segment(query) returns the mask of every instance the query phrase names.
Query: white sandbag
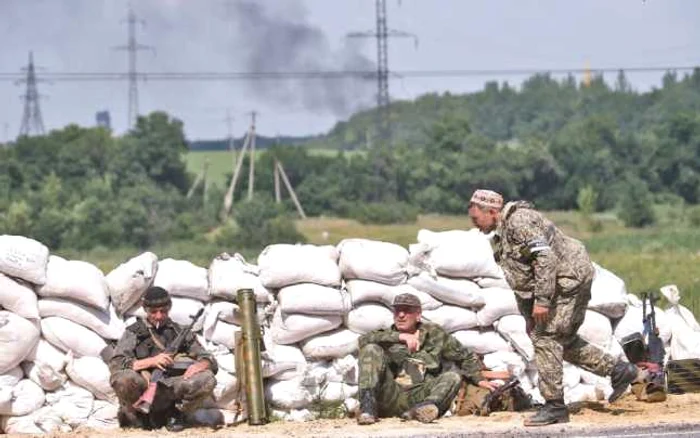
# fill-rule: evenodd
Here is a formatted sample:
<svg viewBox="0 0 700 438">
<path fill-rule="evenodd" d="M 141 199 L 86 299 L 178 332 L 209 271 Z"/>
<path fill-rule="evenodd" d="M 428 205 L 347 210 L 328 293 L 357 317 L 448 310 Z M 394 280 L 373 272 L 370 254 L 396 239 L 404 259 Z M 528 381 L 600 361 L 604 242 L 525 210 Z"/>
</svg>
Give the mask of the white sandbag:
<svg viewBox="0 0 700 438">
<path fill-rule="evenodd" d="M 574 365 L 568 362 L 564 361 L 563 364 L 563 384 L 565 388 L 572 389 L 581 383 L 581 376 L 580 369 Z"/>
<path fill-rule="evenodd" d="M 525 318 L 521 315 L 507 315 L 497 320 L 493 327 L 512 345 L 512 347 L 528 361 L 534 360 L 534 347 L 530 338 L 526 330 L 526 323 Z"/>
<path fill-rule="evenodd" d="M 479 354 L 486 354 L 500 351 L 503 352 L 512 351 L 510 346 L 497 332 L 490 330 L 481 331 L 477 330 L 460 330 L 452 334 L 462 345 L 474 353 Z"/>
<path fill-rule="evenodd" d="M 318 387 L 304 385 L 304 380 L 300 378 L 291 380 L 281 381 L 271 380 L 265 386 L 265 398 L 270 402 L 272 406 L 282 409 L 301 409 L 309 406 L 316 397 L 318 392 Z"/>
<path fill-rule="evenodd" d="M 331 403 L 334 402 L 341 402 L 350 397 L 356 396 L 358 392 L 358 385 L 351 385 L 341 382 L 326 382 L 320 389 L 320 397 L 322 401 Z"/>
<path fill-rule="evenodd" d="M 45 393 L 37 384 L 28 379 L 23 379 L 16 384 L 12 389 L 12 397 L 11 401 L 0 404 L 0 415 L 23 416 L 35 411 L 43 405 L 45 400 Z"/>
<path fill-rule="evenodd" d="M 421 302 L 422 311 L 437 309 L 443 304 L 427 293 L 418 290 L 414 287 L 408 284 L 403 284 L 395 286 L 386 285 L 377 282 L 362 280 L 350 280 L 345 283 L 346 288 L 349 293 L 354 307 L 364 303 L 381 303 L 385 305 L 391 307 L 394 299 L 397 295 L 405 293 L 410 293 L 418 297 Z"/>
<path fill-rule="evenodd" d="M 690 310 L 680 304 L 680 292 L 676 285 L 668 285 L 661 288 L 661 292 L 667 299 L 669 303 L 665 313 L 672 331 L 672 335 L 670 345 L 670 359 L 677 360 L 696 358 L 700 358 L 700 325 Z"/>
<path fill-rule="evenodd" d="M 380 304 L 370 303 L 366 303 L 358 306 L 349 312 L 346 316 L 345 325 L 351 330 L 356 333 L 365 334 L 375 330 L 381 329 L 390 328 L 393 323 L 393 313 L 390 309 Z"/>
<path fill-rule="evenodd" d="M 339 260 L 340 271 L 344 279 L 364 279 L 390 285 L 397 285 L 405 282 L 407 275 L 406 269 L 409 255 L 408 251 L 401 246 L 393 243 L 364 239 L 344 239 L 337 246 L 340 255 Z"/>
<path fill-rule="evenodd" d="M 11 369 L 1 374 L 0 375 L 0 387 L 13 387 L 24 377 L 22 369 L 18 366 Z"/>
<path fill-rule="evenodd" d="M 681 317 L 682 319 L 688 327 L 695 331 L 700 331 L 700 325 L 691 311 L 687 308 L 679 304 L 681 299 L 680 292 L 676 285 L 668 285 L 660 288 L 661 292 L 669 302 L 669 307 L 665 310 L 673 309 L 673 313 Z"/>
<path fill-rule="evenodd" d="M 39 435 L 55 433 L 67 433 L 72 431 L 71 427 L 63 422 L 59 414 L 54 411 L 51 406 L 45 406 L 40 408 L 28 415 L 20 416 L 16 416 L 0 417 L 0 430 L 4 430 L 8 434 L 32 434 Z"/>
<path fill-rule="evenodd" d="M 100 357 L 101 353 L 107 345 L 105 341 L 98 335 L 94 332 L 82 326 L 67 319 L 59 317 L 48 317 L 41 320 L 41 331 L 44 338 L 53 345 L 64 352 L 72 351 L 75 357 L 89 356 L 94 357 Z"/>
<path fill-rule="evenodd" d="M 235 333 L 241 330 L 240 326 L 227 323 L 218 319 L 213 321 L 212 325 L 205 328 L 203 331 L 204 338 L 208 341 L 225 346 L 229 349 L 235 349 Z"/>
<path fill-rule="evenodd" d="M 170 299 L 172 299 L 172 306 L 169 312 L 169 316 L 172 321 L 181 326 L 186 326 L 190 324 L 192 320 L 190 317 L 195 315 L 200 309 L 204 307 L 204 303 L 192 298 L 179 297 L 175 296 Z M 147 317 L 144 308 L 139 304 L 136 306 L 126 312 L 126 317 L 134 316 L 142 318 Z M 192 330 L 195 332 L 202 330 L 205 318 L 205 314 L 202 314 L 197 320 Z M 125 327 L 130 324 L 125 323 Z"/>
<path fill-rule="evenodd" d="M 209 295 L 208 274 L 206 269 L 185 260 L 177 260 L 169 258 L 158 261 L 158 267 L 153 284 L 166 290 L 173 296 L 180 297 L 185 297 L 200 301 L 208 301 L 210 297 Z"/>
<path fill-rule="evenodd" d="M 93 404 L 93 408 L 84 425 L 86 428 L 98 430 L 112 430 L 119 429 L 119 425 L 117 417 L 118 411 L 118 406 L 119 405 L 102 400 L 95 400 Z"/>
<path fill-rule="evenodd" d="M 433 277 L 427 272 L 423 272 L 418 275 L 410 278 L 407 283 L 418 290 L 429 294 L 441 302 L 464 307 L 482 307 L 485 303 L 481 288 L 474 282 L 467 279 L 455 279 L 439 276 Z"/>
<path fill-rule="evenodd" d="M 114 304 L 118 313 L 122 314 L 135 305 L 138 304 L 142 296 L 151 285 L 156 275 L 158 263 L 158 256 L 151 252 L 145 252 L 121 264 L 107 274 L 105 278 L 108 288 L 112 303 Z"/>
<path fill-rule="evenodd" d="M 515 297 L 514 291 L 507 289 L 492 288 L 482 290 L 486 305 L 477 312 L 477 319 L 481 327 L 489 327 L 497 320 L 508 315 L 518 315 L 520 314 Z"/>
<path fill-rule="evenodd" d="M 242 319 L 239 306 L 235 303 L 227 301 L 212 301 L 207 305 L 207 309 L 205 311 L 205 316 L 204 327 L 213 324 L 207 322 L 207 320 L 214 320 L 218 319 L 231 324 L 241 325 Z"/>
<path fill-rule="evenodd" d="M 433 270 L 437 273 L 450 277 L 463 278 L 486 277 L 498 278 L 502 277 L 502 272 L 494 260 L 492 247 L 487 237 L 475 229 L 467 231 L 456 230 L 441 232 L 434 232 L 423 229 L 418 232 L 418 244 L 410 247 L 410 263 L 416 267 Z"/>
<path fill-rule="evenodd" d="M 508 283 L 504 277 L 497 278 L 487 277 L 478 277 L 470 279 L 473 281 L 482 289 L 496 288 L 509 289 L 510 287 Z"/>
<path fill-rule="evenodd" d="M 591 299 L 588 304 L 588 309 L 596 311 L 610 318 L 618 318 L 624 315 L 627 307 L 626 288 L 624 281 L 611 272 L 594 263 L 595 275 L 592 285 L 591 294 Z"/>
<path fill-rule="evenodd" d="M 110 371 L 107 365 L 100 358 L 94 357 L 89 357 L 73 358 L 72 353 L 69 352 L 67 356 L 66 372 L 73 382 L 91 392 L 95 398 L 106 401 L 116 403 L 117 401 L 116 395 L 110 384 Z"/>
<path fill-rule="evenodd" d="M 47 247 L 41 243 L 35 240 L 21 236 L 9 235 L 0 235 L 0 272 L 6 275 L 22 279 L 37 285 L 43 285 L 46 281 L 46 272 L 49 255 L 49 251 Z"/>
<path fill-rule="evenodd" d="M 237 388 L 237 377 L 234 375 L 222 369 L 218 369 L 216 376 L 216 385 L 213 391 L 213 396 L 216 406 L 224 409 L 229 408 L 236 399 L 238 395 Z"/>
<path fill-rule="evenodd" d="M 524 374 L 526 369 L 526 363 L 518 353 L 505 351 L 496 352 L 485 354 L 482 359 L 483 364 L 488 370 L 495 371 L 506 371 L 515 376 L 520 376 Z"/>
<path fill-rule="evenodd" d="M 37 362 L 31 362 L 23 361 L 21 367 L 26 377 L 41 387 L 45 391 L 53 391 L 61 387 L 68 380 L 68 376 L 62 371 L 57 371 L 46 364 Z"/>
<path fill-rule="evenodd" d="M 66 362 L 66 355 L 43 338 L 40 338 L 36 345 L 27 356 L 25 360 L 37 363 L 46 364 L 54 370 L 58 372 L 64 369 Z"/>
<path fill-rule="evenodd" d="M 449 305 L 444 305 L 437 309 L 423 312 L 422 315 L 423 320 L 434 323 L 440 326 L 449 333 L 457 331 L 470 329 L 478 326 L 478 322 L 474 311 L 461 307 Z"/>
<path fill-rule="evenodd" d="M 76 260 L 66 260 L 58 256 L 50 255 L 47 267 L 47 276 L 46 283 L 36 289 L 37 294 L 42 297 L 62 298 L 78 302 L 106 311 L 109 304 L 109 294 L 107 284 L 101 270 L 92 264 L 84 261 Z"/>
<path fill-rule="evenodd" d="M 59 316 L 72 321 L 85 327 L 95 332 L 102 337 L 108 339 L 117 340 L 121 338 L 125 328 L 123 321 L 119 318 L 113 310 L 104 311 L 75 302 L 69 300 L 57 298 L 43 298 L 38 301 L 39 313 L 41 317 Z"/>
<path fill-rule="evenodd" d="M 266 288 L 277 289 L 297 283 L 312 283 L 339 288 L 341 281 L 341 274 L 338 265 L 338 253 L 335 247 L 327 245 L 325 246 L 281 244 L 274 244 L 266 247 L 258 257 L 258 265 L 260 269 L 260 279 Z"/>
<path fill-rule="evenodd" d="M 61 388 L 54 392 L 46 393 L 46 403 L 62 418 L 65 423 L 74 428 L 79 426 L 85 423 L 89 415 L 92 413 L 94 404 L 94 396 L 87 390 L 69 381 Z"/>
<path fill-rule="evenodd" d="M 296 313 L 310 315 L 345 315 L 352 307 L 351 299 L 347 291 L 320 285 L 309 283 L 301 283 L 284 287 L 279 290 L 278 297 L 279 305 L 283 313 Z"/>
<path fill-rule="evenodd" d="M 583 339 L 589 343 L 607 352 L 610 351 L 613 337 L 611 324 L 608 318 L 600 313 L 589 310 L 587 310 L 582 324 L 576 333 Z"/>
<path fill-rule="evenodd" d="M 292 344 L 321 333 L 327 332 L 340 326 L 343 321 L 343 317 L 334 315 L 315 316 L 296 314 L 283 314 L 278 307 L 274 315 L 270 330 L 272 338 L 275 343 L 284 345 L 288 344 Z"/>
<path fill-rule="evenodd" d="M 263 286 L 259 276 L 258 278 L 259 270 L 257 266 L 247 263 L 243 256 L 237 253 L 232 256 L 227 253 L 222 253 L 214 258 L 208 269 L 208 276 L 210 292 L 211 296 L 227 298 L 235 300 L 239 289 L 253 289 L 257 303 L 266 303 L 270 301 L 270 292 Z"/>
<path fill-rule="evenodd" d="M 328 367 L 325 376 L 325 382 L 341 382 L 353 385 L 358 385 L 359 371 L 357 355 L 348 355 L 341 358 L 337 358 L 332 361 Z"/>
<path fill-rule="evenodd" d="M 300 348 L 294 345 L 282 345 L 275 342 L 270 334 L 266 333 L 264 336 L 266 351 L 263 355 L 263 374 L 266 378 L 274 376 L 276 380 L 288 380 L 292 377 L 296 377 L 302 374 L 307 366 L 307 361 Z M 283 377 L 279 377 L 283 373 L 287 374 Z"/>
<path fill-rule="evenodd" d="M 622 341 L 625 337 L 635 333 L 643 333 L 644 329 L 643 318 L 643 310 L 641 306 L 640 307 L 629 305 L 624 316 L 616 324 L 614 332 L 614 336 L 618 341 Z M 655 312 L 656 326 L 659 331 L 659 336 L 666 346 L 670 344 L 672 333 L 671 323 L 666 313 L 660 308 L 655 306 Z M 647 314 L 651 311 L 647 308 Z"/>
<path fill-rule="evenodd" d="M 599 392 L 594 385 L 589 385 L 582 383 L 580 383 L 573 388 L 565 387 L 564 390 L 564 400 L 566 404 L 586 402 L 595 402 L 603 399 L 599 397 Z"/>
<path fill-rule="evenodd" d="M 0 311 L 0 373 L 4 373 L 19 365 L 30 353 L 39 341 L 39 330 L 33 323 L 11 312 L 5 311 Z"/>
<path fill-rule="evenodd" d="M 37 297 L 32 288 L 20 281 L 17 281 L 0 273 L 0 307 L 8 310 L 26 319 L 39 319 L 37 301 Z"/>
<path fill-rule="evenodd" d="M 341 358 L 357 352 L 358 348 L 358 340 L 360 335 L 348 329 L 340 328 L 336 330 L 309 338 L 300 342 L 303 355 L 310 359 L 319 360 Z"/>
</svg>

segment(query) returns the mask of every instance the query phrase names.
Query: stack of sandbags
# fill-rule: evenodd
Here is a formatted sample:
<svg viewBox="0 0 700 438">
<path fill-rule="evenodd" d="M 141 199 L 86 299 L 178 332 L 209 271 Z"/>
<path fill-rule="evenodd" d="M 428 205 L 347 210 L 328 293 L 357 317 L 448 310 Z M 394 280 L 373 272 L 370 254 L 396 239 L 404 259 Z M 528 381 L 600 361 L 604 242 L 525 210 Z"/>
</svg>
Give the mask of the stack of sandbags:
<svg viewBox="0 0 700 438">
<path fill-rule="evenodd" d="M 680 304 L 680 293 L 676 285 L 669 285 L 661 288 L 661 293 L 665 296 L 669 303 L 665 313 L 672 335 L 669 343 L 670 353 L 666 355 L 671 359 L 676 360 L 700 358 L 700 325 L 690 310 Z"/>
</svg>

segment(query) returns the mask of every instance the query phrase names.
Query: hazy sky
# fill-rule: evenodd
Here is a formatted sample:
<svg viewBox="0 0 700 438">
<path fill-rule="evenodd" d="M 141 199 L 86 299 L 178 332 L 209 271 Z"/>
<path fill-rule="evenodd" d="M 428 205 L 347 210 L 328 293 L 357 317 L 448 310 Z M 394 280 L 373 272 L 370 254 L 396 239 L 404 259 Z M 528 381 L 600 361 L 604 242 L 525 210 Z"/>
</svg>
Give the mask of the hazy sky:
<svg viewBox="0 0 700 438">
<path fill-rule="evenodd" d="M 395 71 L 469 69 L 545 69 L 597 67 L 681 66 L 700 64 L 700 0 L 488 0 L 388 0 L 389 27 L 417 34 L 419 45 L 408 39 L 392 39 L 389 52 L 390 68 Z M 155 47 L 155 52 L 143 51 L 138 54 L 139 72 L 201 72 L 374 70 L 377 49 L 374 40 L 347 40 L 347 32 L 375 29 L 375 0 L 131 0 L 135 11 L 147 24 L 138 28 L 138 42 Z M 247 111 L 259 111 L 258 131 L 266 135 L 299 135 L 325 132 L 356 109 L 373 105 L 376 89 L 375 80 L 306 80 L 308 81 L 151 81 L 139 83 L 140 113 L 163 109 L 182 119 L 189 139 L 218 138 L 227 135 L 226 108 L 235 117 L 234 130 L 239 136 L 247 125 Z M 36 64 L 48 72 L 125 72 L 127 53 L 111 49 L 126 42 L 127 0 L 0 0 L 0 73 L 16 73 L 26 64 L 29 50 L 33 50 Z M 71 123 L 93 126 L 95 111 L 109 109 L 115 131 L 121 134 L 127 126 L 127 81 L 97 82 L 58 82 L 39 84 L 39 91 L 48 97 L 41 101 L 45 127 L 50 130 Z M 492 78 L 519 84 L 523 77 L 469 77 L 453 78 L 393 78 L 389 89 L 394 99 L 411 99 L 427 92 L 464 92 L 476 90 Z M 8 80 L 0 80 L 0 138 L 16 136 L 21 121 L 23 88 Z M 639 73 L 628 75 L 635 89 L 646 90 L 660 83 L 660 73 Z"/>
</svg>

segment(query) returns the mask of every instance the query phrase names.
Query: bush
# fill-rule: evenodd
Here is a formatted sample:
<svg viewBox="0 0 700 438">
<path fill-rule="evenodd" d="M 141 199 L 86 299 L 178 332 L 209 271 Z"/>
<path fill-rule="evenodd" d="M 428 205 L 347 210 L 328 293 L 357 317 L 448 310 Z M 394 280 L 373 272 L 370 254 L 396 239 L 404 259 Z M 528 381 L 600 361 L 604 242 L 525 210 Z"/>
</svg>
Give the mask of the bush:
<svg viewBox="0 0 700 438">
<path fill-rule="evenodd" d="M 376 203 L 362 204 L 350 210 L 350 217 L 364 224 L 381 224 L 410 223 L 416 221 L 418 213 L 418 208 L 402 202 L 391 202 L 387 203 Z"/>
<path fill-rule="evenodd" d="M 651 194 L 645 182 L 640 179 L 632 177 L 628 179 L 622 195 L 623 197 L 620 203 L 620 210 L 619 217 L 627 227 L 639 228 L 652 225 L 656 222 L 656 217 L 653 210 Z"/>
<path fill-rule="evenodd" d="M 287 217 L 283 205 L 275 203 L 271 200 L 266 198 L 257 198 L 250 201 L 245 201 L 234 206 L 234 216 L 237 226 L 237 230 L 225 229 L 216 240 L 223 244 L 233 244 L 242 248 L 261 248 L 272 243 L 289 243 L 306 242 L 305 237 L 298 232 L 293 221 Z M 231 238 L 227 243 L 223 240 Z"/>
</svg>

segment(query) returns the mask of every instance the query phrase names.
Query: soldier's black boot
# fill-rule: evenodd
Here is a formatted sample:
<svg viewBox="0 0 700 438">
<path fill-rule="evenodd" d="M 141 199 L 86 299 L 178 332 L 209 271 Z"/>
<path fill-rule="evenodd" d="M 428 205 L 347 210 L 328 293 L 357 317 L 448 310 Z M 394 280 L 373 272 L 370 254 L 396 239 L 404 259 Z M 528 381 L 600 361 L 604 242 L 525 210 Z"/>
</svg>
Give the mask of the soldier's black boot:
<svg viewBox="0 0 700 438">
<path fill-rule="evenodd" d="M 358 394 L 359 404 L 359 414 L 357 417 L 357 424 L 364 425 L 374 424 L 377 420 L 377 415 L 376 398 L 372 389 L 360 389 Z"/>
<path fill-rule="evenodd" d="M 567 406 L 561 398 L 557 400 L 550 400 L 545 403 L 534 416 L 527 418 L 524 423 L 525 426 L 541 426 L 558 423 L 565 423 L 569 422 L 569 414 Z"/>
<path fill-rule="evenodd" d="M 129 407 L 120 406 L 117 417 L 120 428 L 135 428 L 149 430 L 151 429 L 150 423 L 147 416 Z"/>
<path fill-rule="evenodd" d="M 176 409 L 172 409 L 170 417 L 168 419 L 165 428 L 170 432 L 179 432 L 185 429 L 185 424 L 184 420 L 183 415 L 180 410 Z"/>
<path fill-rule="evenodd" d="M 613 390 L 608 400 L 611 404 L 616 401 L 636 379 L 638 374 L 638 368 L 633 364 L 627 362 L 619 361 L 614 367 L 610 377 Z"/>
</svg>

